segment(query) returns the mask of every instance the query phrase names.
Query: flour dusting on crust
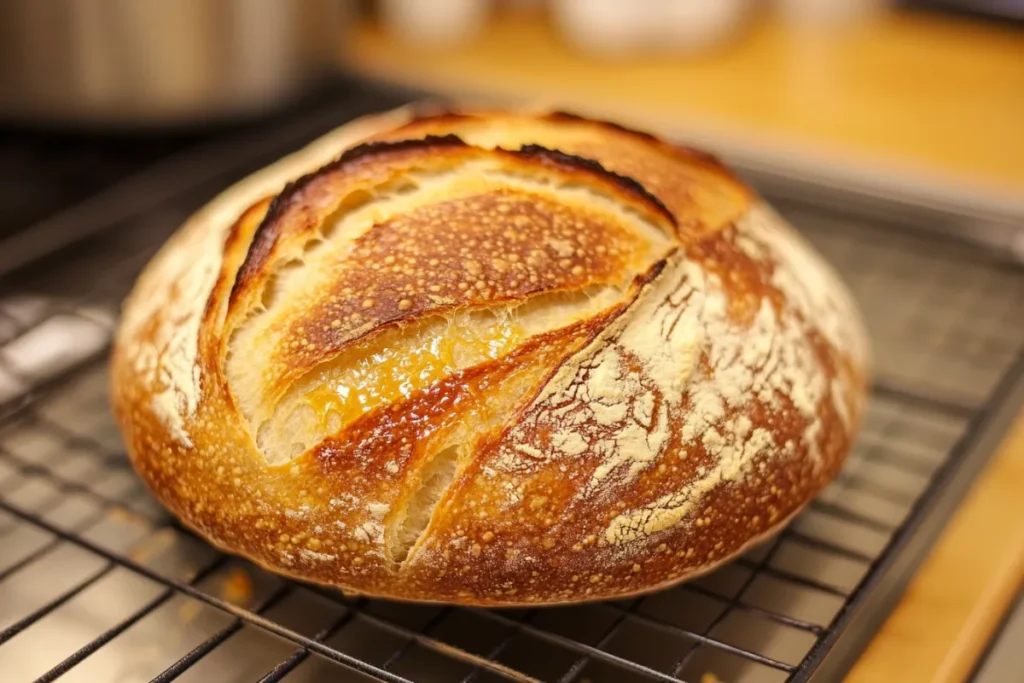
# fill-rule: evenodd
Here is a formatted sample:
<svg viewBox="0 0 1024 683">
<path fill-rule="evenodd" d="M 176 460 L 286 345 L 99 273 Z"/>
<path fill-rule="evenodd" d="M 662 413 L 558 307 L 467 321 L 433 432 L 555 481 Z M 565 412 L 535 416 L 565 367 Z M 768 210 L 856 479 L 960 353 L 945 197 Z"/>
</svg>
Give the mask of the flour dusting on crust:
<svg viewBox="0 0 1024 683">
<path fill-rule="evenodd" d="M 848 388 L 840 382 L 830 382 L 809 334 L 818 322 L 817 310 L 797 303 L 779 308 L 765 295 L 750 322 L 737 321 L 730 312 L 731 295 L 717 275 L 708 273 L 700 264 L 676 254 L 655 282 L 648 285 L 628 312 L 560 370 L 512 430 L 495 461 L 493 472 L 528 473 L 552 461 L 585 457 L 597 463 L 579 494 L 583 498 L 602 497 L 612 500 L 642 473 L 664 460 L 665 452 L 702 453 L 712 460 L 684 489 L 664 495 L 649 504 L 614 517 L 604 533 L 608 544 L 619 545 L 642 539 L 686 520 L 704 496 L 719 486 L 743 480 L 757 462 L 791 457 L 802 449 L 814 463 L 822 463 L 822 403 L 846 406 Z M 797 424 L 799 438 L 777 443 L 772 431 L 751 421 L 756 412 L 764 420 Z M 740 234 L 761 259 L 774 259 L 774 245 Z M 835 330 L 851 335 L 843 322 Z M 846 429 L 850 418 L 841 414 Z"/>
<path fill-rule="evenodd" d="M 806 321 L 819 331 L 836 349 L 846 352 L 857 366 L 862 366 L 869 362 L 867 342 L 863 335 L 861 316 L 851 297 L 831 266 L 818 256 L 802 236 L 785 222 L 770 206 L 763 202 L 755 202 L 746 215 L 737 222 L 737 245 L 756 261 L 770 263 L 774 266 L 771 282 L 787 297 L 787 302 L 798 310 Z"/>
<path fill-rule="evenodd" d="M 192 440 L 185 425 L 185 420 L 195 415 L 201 394 L 202 382 L 200 369 L 197 364 L 199 331 L 206 302 L 215 283 L 220 267 L 226 230 L 209 228 L 204 222 L 197 222 L 184 231 L 163 250 L 146 284 L 168 289 L 162 296 L 143 290 L 135 294 L 139 306 L 126 319 L 124 333 L 132 342 L 129 353 L 133 355 L 134 369 L 152 392 L 151 408 L 168 430 L 172 438 L 182 445 L 192 447 Z"/>
</svg>

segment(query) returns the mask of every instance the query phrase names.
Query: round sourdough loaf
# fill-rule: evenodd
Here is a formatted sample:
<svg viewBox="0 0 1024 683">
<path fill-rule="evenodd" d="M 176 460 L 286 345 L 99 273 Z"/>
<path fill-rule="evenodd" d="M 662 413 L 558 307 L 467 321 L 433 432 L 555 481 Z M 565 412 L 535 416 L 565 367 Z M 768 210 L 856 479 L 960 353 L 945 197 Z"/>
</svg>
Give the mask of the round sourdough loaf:
<svg viewBox="0 0 1024 683">
<path fill-rule="evenodd" d="M 860 316 L 837 276 L 787 224 L 713 158 L 622 127 L 565 114 L 423 113 L 401 110 L 351 123 L 227 190 L 189 219 L 146 268 L 125 306 L 112 361 L 113 404 L 134 465 L 160 500 L 189 526 L 218 546 L 283 574 L 389 598 L 488 605 L 549 604 L 616 597 L 651 590 L 706 572 L 781 527 L 835 475 L 851 445 L 865 400 L 869 353 Z"/>
</svg>

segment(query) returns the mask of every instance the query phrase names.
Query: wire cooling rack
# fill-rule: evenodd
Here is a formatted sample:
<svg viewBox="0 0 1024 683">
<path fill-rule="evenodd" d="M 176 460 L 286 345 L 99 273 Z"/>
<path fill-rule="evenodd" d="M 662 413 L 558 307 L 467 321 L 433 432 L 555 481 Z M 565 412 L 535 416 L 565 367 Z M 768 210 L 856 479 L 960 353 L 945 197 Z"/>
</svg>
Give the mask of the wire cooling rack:
<svg viewBox="0 0 1024 683">
<path fill-rule="evenodd" d="M 131 203 L 101 195 L 76 227 L 77 246 L 43 258 L 1 281 L 0 312 L 0 667 L 4 681 L 374 681 L 669 681 L 753 683 L 793 680 L 834 680 L 870 635 L 927 543 L 927 535 L 985 459 L 984 439 L 1022 375 L 1024 272 L 974 248 L 893 224 L 863 221 L 834 206 L 822 208 L 777 197 L 776 204 L 841 270 L 865 310 L 875 343 L 878 380 L 857 447 L 839 477 L 785 532 L 700 580 L 645 597 L 560 608 L 495 610 L 389 603 L 285 580 L 215 550 L 182 528 L 151 498 L 128 464 L 107 407 L 105 356 L 119 303 L 145 260 L 185 216 L 230 180 L 359 112 L 390 104 L 363 95 L 317 112 L 272 133 L 190 151 L 135 177 Z"/>
</svg>

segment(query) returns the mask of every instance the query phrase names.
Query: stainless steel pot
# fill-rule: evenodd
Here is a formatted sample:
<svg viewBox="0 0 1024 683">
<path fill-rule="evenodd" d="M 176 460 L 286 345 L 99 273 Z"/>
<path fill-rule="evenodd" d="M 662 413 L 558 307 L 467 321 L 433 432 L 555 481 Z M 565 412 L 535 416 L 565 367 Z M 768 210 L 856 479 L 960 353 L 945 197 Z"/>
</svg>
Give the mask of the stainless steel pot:
<svg viewBox="0 0 1024 683">
<path fill-rule="evenodd" d="M 335 64 L 348 0 L 1 0 L 0 5 L 0 118 L 34 122 L 119 125 L 174 125 L 257 114 L 296 96 Z"/>
</svg>

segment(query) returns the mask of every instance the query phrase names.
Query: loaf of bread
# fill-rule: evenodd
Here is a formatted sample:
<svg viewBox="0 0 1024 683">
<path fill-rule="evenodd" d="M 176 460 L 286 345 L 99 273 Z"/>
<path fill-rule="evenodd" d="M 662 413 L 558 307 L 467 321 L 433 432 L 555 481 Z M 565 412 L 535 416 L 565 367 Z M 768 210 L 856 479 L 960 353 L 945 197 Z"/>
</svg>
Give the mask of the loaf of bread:
<svg viewBox="0 0 1024 683">
<path fill-rule="evenodd" d="M 158 498 L 191 528 L 214 544 L 282 574 L 380 597 L 484 605 L 538 605 L 611 598 L 649 591 L 704 573 L 779 529 L 835 475 L 851 445 L 865 402 L 869 355 L 861 317 L 835 273 L 776 213 L 712 157 L 623 127 L 562 114 L 399 111 L 351 123 L 234 186 L 192 216 L 145 269 L 126 303 L 112 359 L 112 400 L 133 464 Z"/>
</svg>

